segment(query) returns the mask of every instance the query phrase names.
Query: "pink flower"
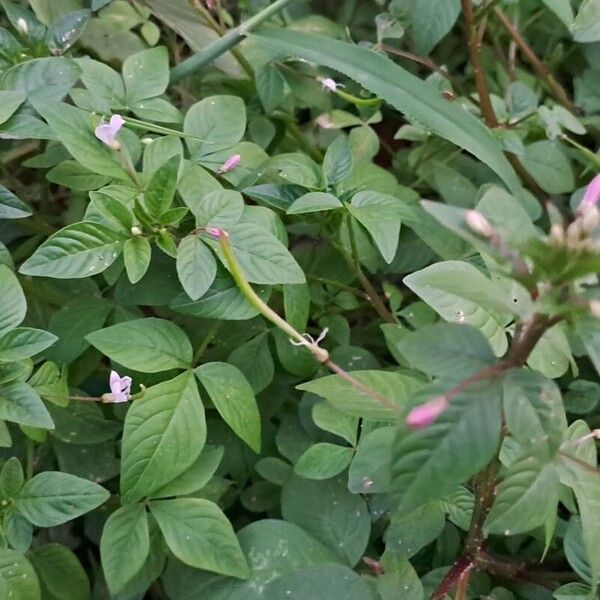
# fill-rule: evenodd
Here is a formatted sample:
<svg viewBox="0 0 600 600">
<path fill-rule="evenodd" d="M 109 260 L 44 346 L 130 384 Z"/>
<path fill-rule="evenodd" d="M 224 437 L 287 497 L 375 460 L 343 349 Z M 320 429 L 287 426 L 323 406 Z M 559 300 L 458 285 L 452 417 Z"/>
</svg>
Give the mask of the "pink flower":
<svg viewBox="0 0 600 600">
<path fill-rule="evenodd" d="M 218 174 L 226 173 L 236 168 L 239 164 L 241 160 L 241 155 L 237 154 L 233 154 L 235 155 L 230 156 L 217 171 Z"/>
<path fill-rule="evenodd" d="M 585 210 L 589 208 L 597 205 L 600 199 L 600 174 L 597 174 L 591 181 L 586 188 L 583 198 L 579 206 L 578 211 Z"/>
<path fill-rule="evenodd" d="M 112 400 L 106 400 L 115 403 L 127 402 L 130 397 L 130 392 L 132 381 L 131 377 L 127 376 L 121 377 L 117 372 L 113 370 L 110 375 L 109 383 Z"/>
<path fill-rule="evenodd" d="M 218 239 L 223 236 L 227 235 L 226 232 L 219 228 L 213 227 L 205 227 L 204 230 L 207 234 Z"/>
<path fill-rule="evenodd" d="M 479 235 L 486 238 L 491 238 L 494 234 L 494 230 L 484 215 L 475 210 L 467 210 L 465 214 L 465 220 L 470 229 Z"/>
<path fill-rule="evenodd" d="M 433 423 L 448 407 L 448 400 L 443 396 L 438 396 L 424 404 L 411 410 L 407 417 L 406 422 L 408 426 L 413 429 L 418 429 L 427 427 Z"/>
<path fill-rule="evenodd" d="M 95 128 L 95 136 L 105 144 L 115 150 L 120 150 L 120 145 L 116 138 L 117 133 L 118 133 L 125 121 L 120 115 L 116 114 L 111 117 L 109 123 L 104 123 Z"/>
</svg>

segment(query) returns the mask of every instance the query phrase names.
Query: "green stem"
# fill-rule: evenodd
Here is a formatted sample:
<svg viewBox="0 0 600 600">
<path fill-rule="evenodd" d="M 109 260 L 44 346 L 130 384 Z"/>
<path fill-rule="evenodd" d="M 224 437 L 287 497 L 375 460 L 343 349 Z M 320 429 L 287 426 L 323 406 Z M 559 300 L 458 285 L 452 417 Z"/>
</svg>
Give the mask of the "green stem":
<svg viewBox="0 0 600 600">
<path fill-rule="evenodd" d="M 331 360 L 328 351 L 320 347 L 317 342 L 310 341 L 274 311 L 256 294 L 243 274 L 230 243 L 228 233 L 217 229 L 210 235 L 216 235 L 220 242 L 220 246 L 227 263 L 230 273 L 241 292 L 249 303 L 265 317 L 279 328 L 291 338 L 309 350 L 318 362 L 324 365 L 362 393 L 390 411 L 395 412 L 399 411 L 399 406 L 381 395 L 373 389 L 356 379 Z"/>
<path fill-rule="evenodd" d="M 211 341 L 212 341 L 219 330 L 222 322 L 217 321 L 209 330 L 196 351 L 193 357 L 193 364 L 195 365 L 207 349 Z"/>
<path fill-rule="evenodd" d="M 373 98 L 360 98 L 336 88 L 334 93 L 341 98 L 357 106 L 362 107 L 378 106 L 382 103 L 381 99 L 377 97 Z"/>
<path fill-rule="evenodd" d="M 196 136 L 174 129 L 162 126 L 135 118 L 128 116 L 124 116 L 123 118 L 128 125 L 132 127 L 166 135 L 170 135 L 197 140 L 206 143 L 211 143 L 206 140 L 204 140 Z"/>
<path fill-rule="evenodd" d="M 316 148 L 310 145 L 305 138 L 298 126 L 292 118 L 286 118 L 281 120 L 283 120 L 289 133 L 300 148 L 310 156 L 314 161 L 321 162 L 323 159 L 323 154 Z"/>
<path fill-rule="evenodd" d="M 230 50 L 244 40 L 250 31 L 254 29 L 291 2 L 291 0 L 276 0 L 275 2 L 261 11 L 220 38 L 172 69 L 170 79 L 171 84 L 176 83 L 202 69 L 224 53 Z"/>
<path fill-rule="evenodd" d="M 561 138 L 576 148 L 589 160 L 594 164 L 596 168 L 600 168 L 600 156 L 595 154 L 585 147 L 565 134 L 563 134 Z"/>
</svg>

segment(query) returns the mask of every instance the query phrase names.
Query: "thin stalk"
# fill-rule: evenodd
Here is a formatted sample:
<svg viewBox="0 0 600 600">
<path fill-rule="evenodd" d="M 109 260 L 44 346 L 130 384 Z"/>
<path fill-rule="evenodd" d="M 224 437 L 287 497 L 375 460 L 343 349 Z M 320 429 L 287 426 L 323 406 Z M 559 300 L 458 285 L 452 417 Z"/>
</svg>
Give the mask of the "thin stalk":
<svg viewBox="0 0 600 600">
<path fill-rule="evenodd" d="M 596 168 L 600 168 L 600 156 L 599 156 L 592 152 L 587 148 L 571 138 L 567 135 L 563 133 L 562 139 L 570 144 L 581 152 L 589 161 L 593 163 Z"/>
<path fill-rule="evenodd" d="M 156 133 L 159 133 L 167 135 L 174 135 L 179 137 L 193 139 L 207 143 L 211 143 L 198 137 L 178 130 L 158 125 L 129 116 L 124 116 L 123 118 L 128 125 L 138 129 L 142 129 Z"/>
<path fill-rule="evenodd" d="M 338 365 L 332 361 L 327 350 L 319 346 L 317 342 L 308 339 L 266 304 L 255 292 L 245 277 L 237 260 L 227 232 L 219 229 L 211 228 L 210 235 L 219 239 L 221 249 L 226 261 L 230 273 L 239 289 L 249 303 L 267 319 L 288 335 L 291 339 L 311 352 L 316 360 L 338 375 L 362 393 L 388 410 L 396 412 L 400 409 L 395 403 L 382 396 L 373 389 L 356 379 Z"/>
<path fill-rule="evenodd" d="M 207 349 L 209 345 L 219 330 L 222 322 L 217 321 L 209 330 L 196 351 L 193 357 L 192 363 L 195 365 Z"/>
<path fill-rule="evenodd" d="M 321 151 L 308 143 L 298 126 L 293 119 L 288 117 L 289 118 L 281 119 L 285 124 L 288 132 L 301 149 L 309 155 L 314 160 L 318 162 L 322 161 L 324 156 Z"/>
<path fill-rule="evenodd" d="M 371 98 L 360 98 L 337 88 L 334 93 L 339 97 L 356 106 L 361 107 L 367 107 L 376 106 L 381 105 L 382 101 L 379 97 Z"/>
<path fill-rule="evenodd" d="M 479 98 L 480 109 L 486 125 L 491 128 L 496 127 L 498 124 L 491 100 L 486 78 L 482 66 L 480 56 L 482 42 L 481 37 L 482 31 L 479 30 L 475 19 L 472 0 L 461 0 L 462 4 L 463 12 L 467 28 L 467 42 L 469 58 L 474 75 L 477 90 Z"/>
<path fill-rule="evenodd" d="M 203 49 L 172 69 L 170 79 L 171 84 L 176 83 L 185 78 L 199 71 L 209 64 L 224 53 L 230 50 L 243 41 L 250 32 L 272 16 L 292 1 L 290 0 L 276 0 L 275 2 L 258 13 L 234 29 L 227 32 L 224 36 L 210 44 Z"/>
<path fill-rule="evenodd" d="M 574 114 L 578 114 L 578 109 L 570 99 L 567 93 L 563 87 L 554 77 L 550 70 L 537 56 L 518 30 L 499 7 L 494 7 L 494 13 L 498 19 L 510 35 L 515 43 L 520 49 L 527 60 L 540 77 L 540 78 L 546 82 L 548 88 L 557 101 Z"/>
</svg>

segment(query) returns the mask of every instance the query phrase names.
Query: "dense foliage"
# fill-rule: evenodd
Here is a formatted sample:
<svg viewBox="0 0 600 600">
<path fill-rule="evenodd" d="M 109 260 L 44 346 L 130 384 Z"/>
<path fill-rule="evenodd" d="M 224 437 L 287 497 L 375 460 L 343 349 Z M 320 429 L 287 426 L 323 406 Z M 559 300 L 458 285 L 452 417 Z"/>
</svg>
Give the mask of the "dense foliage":
<svg viewBox="0 0 600 600">
<path fill-rule="evenodd" d="M 600 575 L 600 484 L 596 444 L 600 434 L 600 214 L 600 0 L 0 0 L 0 598 L 19 600 L 283 600 L 466 600 L 578 600 L 598 598 Z"/>
</svg>

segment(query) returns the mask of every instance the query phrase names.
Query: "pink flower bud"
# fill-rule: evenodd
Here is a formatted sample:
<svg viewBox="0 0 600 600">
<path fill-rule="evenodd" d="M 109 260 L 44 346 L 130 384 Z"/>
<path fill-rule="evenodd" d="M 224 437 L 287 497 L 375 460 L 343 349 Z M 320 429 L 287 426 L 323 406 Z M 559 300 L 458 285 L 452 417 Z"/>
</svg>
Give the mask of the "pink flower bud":
<svg viewBox="0 0 600 600">
<path fill-rule="evenodd" d="M 219 228 L 213 227 L 208 227 L 204 228 L 205 233 L 206 233 L 211 236 L 218 239 L 226 235 L 226 232 Z"/>
<path fill-rule="evenodd" d="M 336 92 L 339 85 L 337 82 L 336 82 L 331 78 L 320 78 L 319 80 L 322 85 L 323 89 L 326 89 L 332 92 Z"/>
<path fill-rule="evenodd" d="M 234 154 L 226 160 L 223 164 L 216 172 L 220 174 L 229 172 L 236 168 L 239 164 L 241 160 L 241 155 L 237 154 Z"/>
<path fill-rule="evenodd" d="M 448 402 L 444 396 L 438 396 L 424 404 L 411 410 L 407 417 L 406 422 L 409 428 L 414 429 L 418 429 L 427 427 L 433 423 L 438 418 L 441 413 L 445 411 L 448 406 Z"/>
<path fill-rule="evenodd" d="M 586 188 L 583 198 L 580 205 L 579 204 L 578 212 L 584 211 L 588 208 L 595 206 L 599 202 L 600 198 L 600 174 L 597 174 L 591 181 Z"/>
<path fill-rule="evenodd" d="M 468 210 L 465 214 L 465 221 L 472 231 L 483 237 L 488 238 L 492 237 L 494 234 L 494 229 L 486 218 L 479 212 L 475 210 Z"/>
<path fill-rule="evenodd" d="M 599 318 L 600 318 L 600 300 L 591 300 L 589 303 L 589 308 L 590 312 L 594 317 Z"/>
</svg>

